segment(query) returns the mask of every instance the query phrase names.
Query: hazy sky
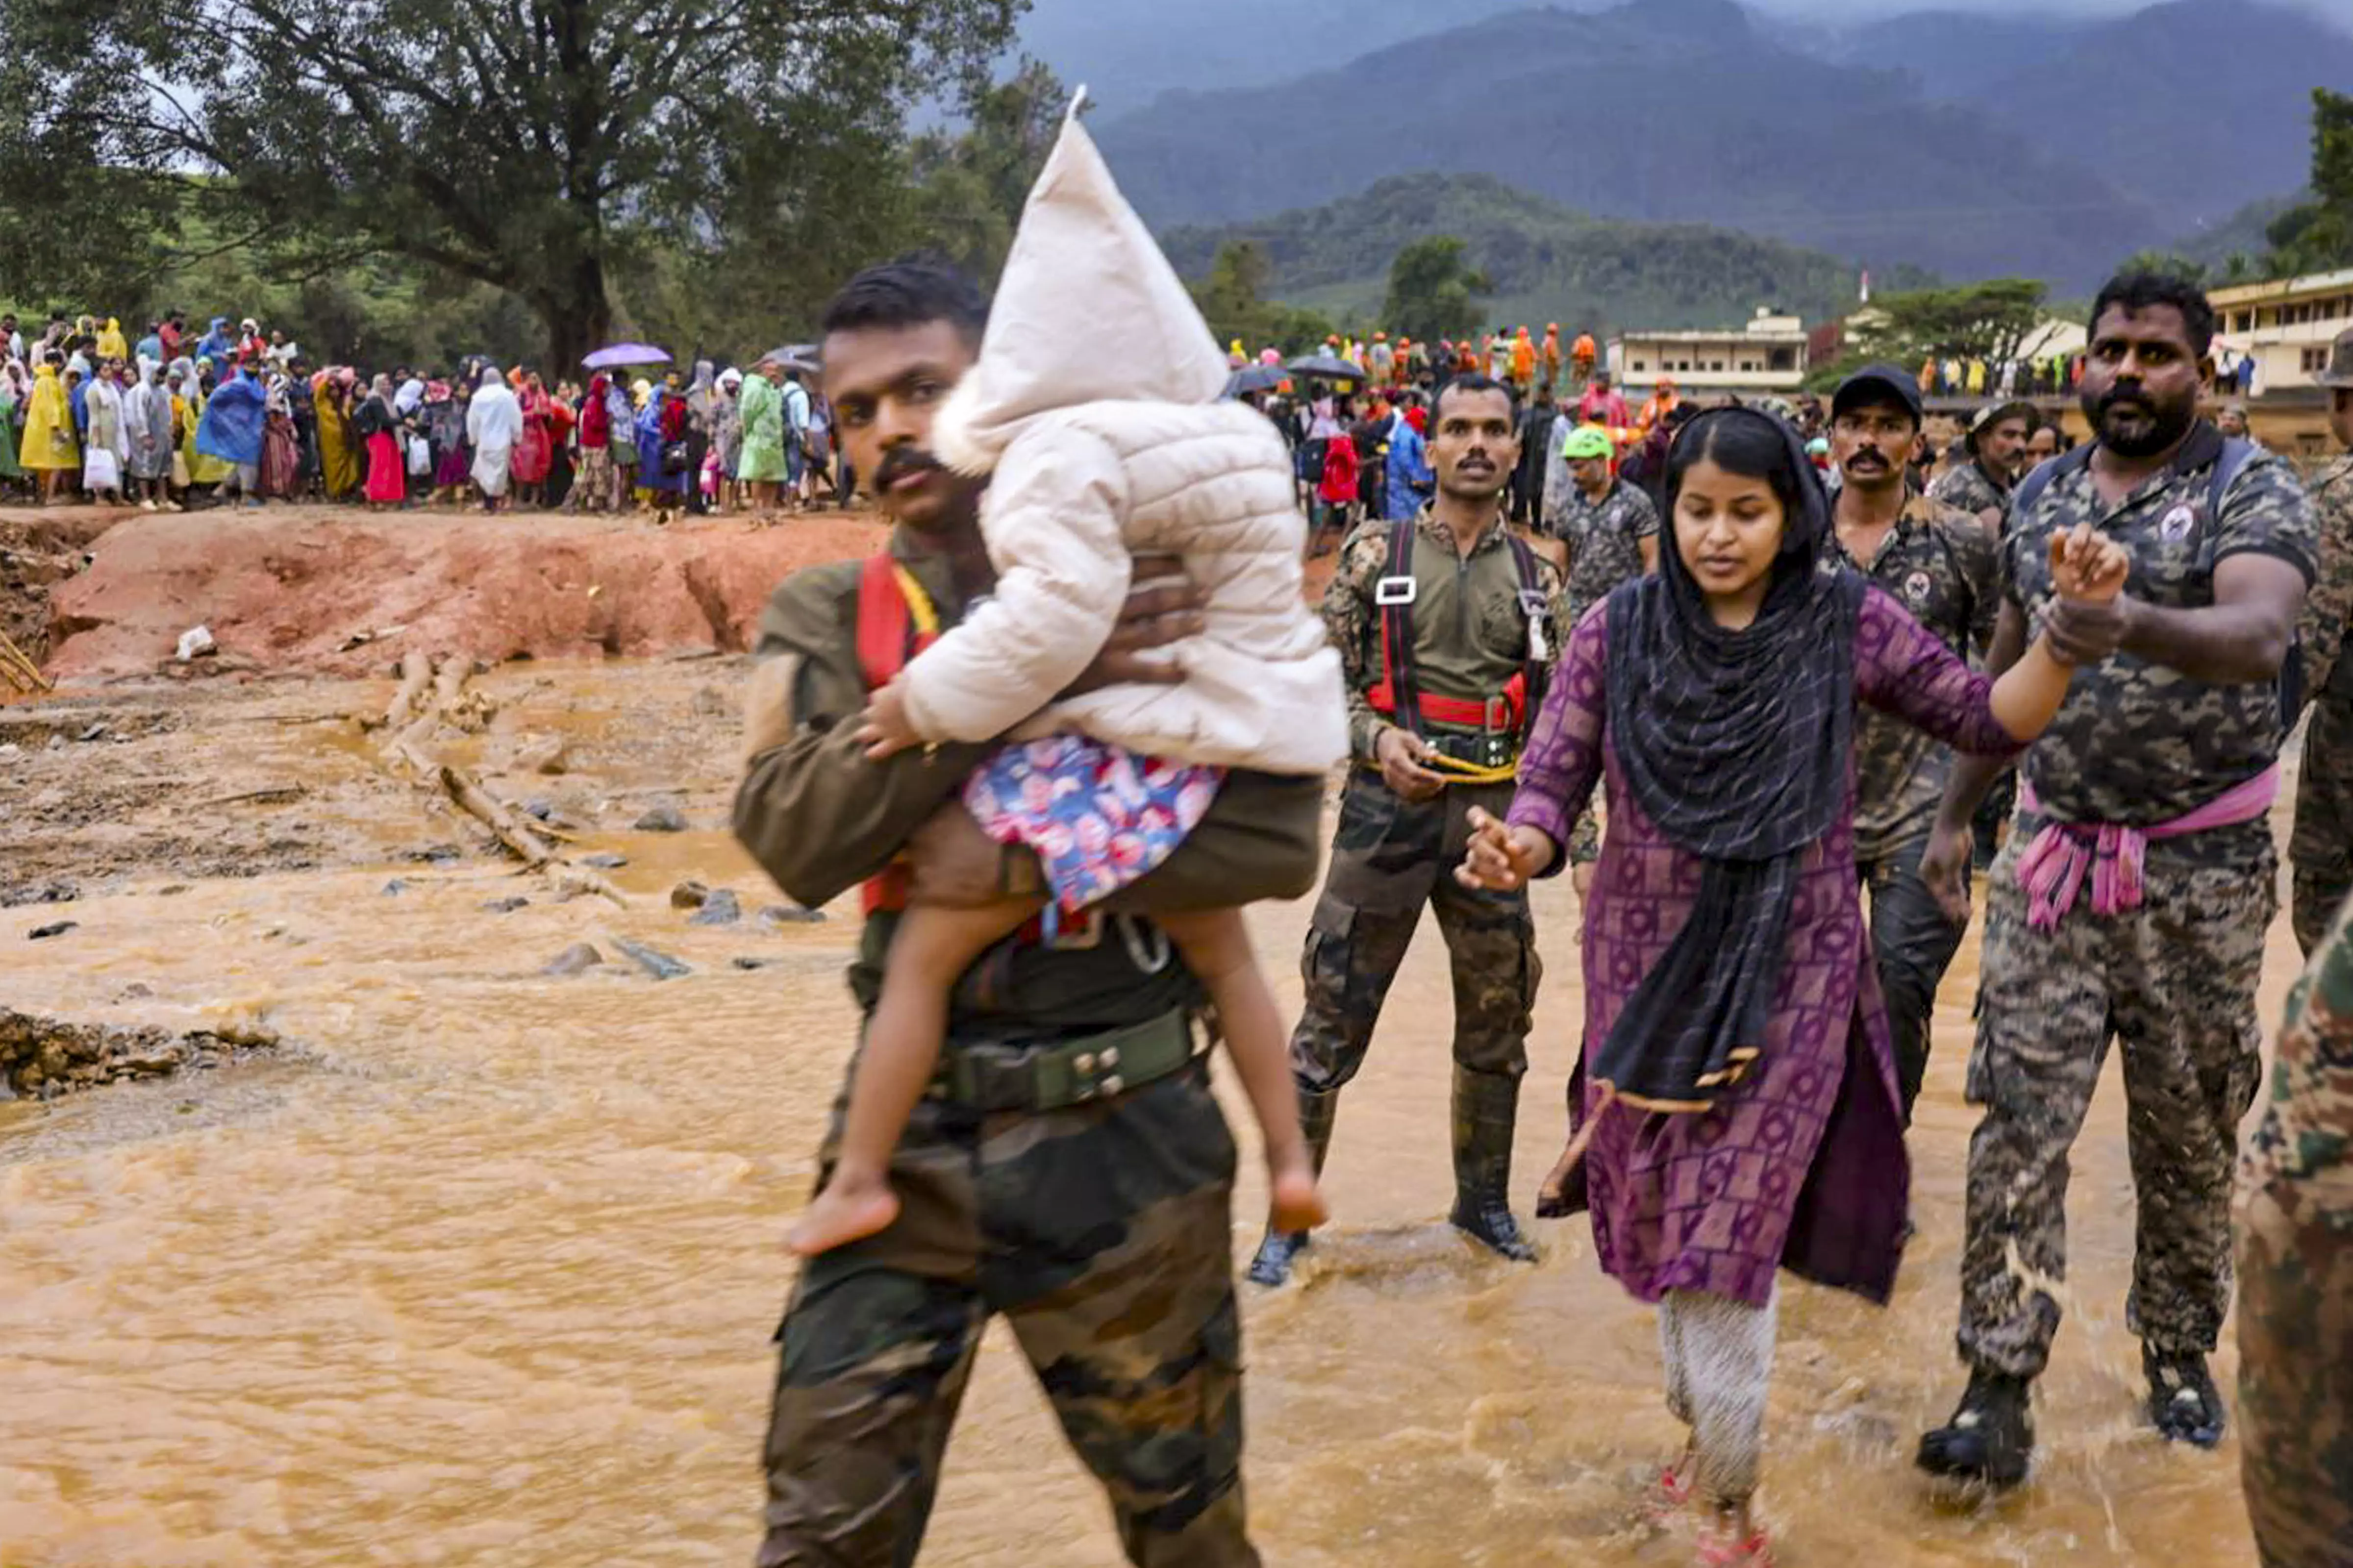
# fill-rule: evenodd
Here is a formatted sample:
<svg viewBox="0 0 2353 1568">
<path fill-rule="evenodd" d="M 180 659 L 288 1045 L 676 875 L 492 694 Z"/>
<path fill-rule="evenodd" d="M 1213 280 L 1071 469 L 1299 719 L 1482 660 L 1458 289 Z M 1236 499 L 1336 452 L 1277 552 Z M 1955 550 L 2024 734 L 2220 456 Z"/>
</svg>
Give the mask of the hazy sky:
<svg viewBox="0 0 2353 1568">
<path fill-rule="evenodd" d="M 2127 14 L 2146 7 L 2152 0 L 1769 0 L 1757 5 L 1753 7 L 1782 15 L 1836 21 L 1862 20 L 1921 10 L 1941 10 L 1995 15 L 2030 13 L 2103 16 Z M 2274 0 L 2283 4 L 2353 28 L 2353 0 Z"/>
</svg>

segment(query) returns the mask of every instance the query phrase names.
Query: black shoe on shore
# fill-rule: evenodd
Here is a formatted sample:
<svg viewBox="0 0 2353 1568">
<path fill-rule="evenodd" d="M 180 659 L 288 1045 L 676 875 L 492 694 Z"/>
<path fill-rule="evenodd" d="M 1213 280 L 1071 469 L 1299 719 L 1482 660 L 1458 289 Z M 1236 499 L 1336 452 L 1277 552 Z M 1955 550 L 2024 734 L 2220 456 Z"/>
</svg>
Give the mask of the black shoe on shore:
<svg viewBox="0 0 2353 1568">
<path fill-rule="evenodd" d="M 2225 1405 L 2211 1378 L 2203 1354 L 2161 1355 L 2144 1346 L 2142 1353 L 2144 1371 L 2149 1384 L 2148 1410 L 2154 1425 L 2166 1439 L 2211 1449 L 2220 1444 L 2227 1423 Z"/>
<path fill-rule="evenodd" d="M 1978 1368 L 1948 1424 L 1924 1435 L 1915 1462 L 1930 1475 L 2006 1489 L 2018 1485 L 2027 1475 L 2033 1445 L 2029 1381 Z"/>
</svg>

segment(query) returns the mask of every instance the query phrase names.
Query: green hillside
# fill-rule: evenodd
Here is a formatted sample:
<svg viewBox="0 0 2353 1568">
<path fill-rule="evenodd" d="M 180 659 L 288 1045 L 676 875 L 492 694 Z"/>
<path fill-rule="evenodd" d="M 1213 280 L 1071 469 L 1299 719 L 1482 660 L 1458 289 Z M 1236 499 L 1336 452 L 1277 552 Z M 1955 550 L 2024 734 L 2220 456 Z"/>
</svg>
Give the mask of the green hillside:
<svg viewBox="0 0 2353 1568">
<path fill-rule="evenodd" d="M 1639 223 L 1593 217 L 1485 175 L 1422 174 L 1388 177 L 1359 195 L 1320 206 L 1235 225 L 1170 229 L 1159 237 L 1173 261 L 1186 277 L 1204 276 L 1221 244 L 1253 240 L 1272 263 L 1271 296 L 1346 319 L 1369 320 L 1383 300 L 1389 261 L 1405 244 L 1432 235 L 1457 235 L 1467 242 L 1469 258 L 1492 282 L 1487 313 L 1511 325 L 1559 321 L 1565 331 L 1730 326 L 1746 320 L 1760 303 L 1795 311 L 1810 323 L 1844 314 L 1855 305 L 1858 277 L 1854 266 L 1819 251 L 1703 225 Z M 1875 289 L 1910 289 L 1934 280 L 1915 269 L 1899 268 L 1873 276 Z"/>
</svg>

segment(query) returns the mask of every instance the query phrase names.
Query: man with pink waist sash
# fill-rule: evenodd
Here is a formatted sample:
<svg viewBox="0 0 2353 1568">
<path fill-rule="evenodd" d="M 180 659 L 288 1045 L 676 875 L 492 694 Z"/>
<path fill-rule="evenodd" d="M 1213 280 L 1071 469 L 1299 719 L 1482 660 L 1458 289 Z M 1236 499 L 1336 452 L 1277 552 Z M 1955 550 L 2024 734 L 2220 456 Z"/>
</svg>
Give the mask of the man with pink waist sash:
<svg viewBox="0 0 2353 1568">
<path fill-rule="evenodd" d="M 2124 274 L 2096 301 L 2080 398 L 2097 439 L 2023 482 L 2013 496 L 2000 567 L 2002 602 L 1988 669 L 2006 669 L 2038 623 L 2081 668 L 2056 720 L 2024 756 L 2018 821 L 1990 879 L 1978 1030 L 1966 1088 L 1984 1113 L 1969 1147 L 1958 1348 L 1971 1380 L 1949 1423 L 1923 1437 L 1918 1463 L 1936 1475 L 2009 1486 L 2025 1479 L 2032 1448 L 2031 1384 L 2043 1372 L 2061 1317 L 2069 1159 L 2112 1039 L 2121 1043 L 2138 1226 L 2126 1324 L 2141 1342 L 2149 1418 L 2166 1438 L 2211 1448 L 2223 1433 L 2225 1408 L 2206 1367 L 2230 1304 L 2235 1131 L 2257 1090 L 2262 1035 L 2254 1003 L 2278 870 L 2268 816 L 2280 786 L 2276 757 L 2292 722 L 2279 681 L 2315 565 L 2316 525 L 2299 480 L 2281 459 L 2223 437 L 2196 413 L 2216 320 L 2201 291 L 2171 276 Z M 2112 607 L 2058 606 L 2050 592 L 2051 542 L 2081 526 L 2106 532 L 2133 554 L 2126 591 Z M 1964 757 L 1953 773 L 1921 871 L 1933 888 L 1959 898 L 1971 816 L 1995 770 Z"/>
</svg>

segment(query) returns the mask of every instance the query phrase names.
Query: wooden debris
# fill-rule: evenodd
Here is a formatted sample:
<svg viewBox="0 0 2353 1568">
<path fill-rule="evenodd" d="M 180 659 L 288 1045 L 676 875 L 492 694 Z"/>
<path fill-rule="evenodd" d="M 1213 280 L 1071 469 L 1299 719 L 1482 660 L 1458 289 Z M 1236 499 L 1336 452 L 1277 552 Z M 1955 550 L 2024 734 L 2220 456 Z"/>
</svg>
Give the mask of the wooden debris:
<svg viewBox="0 0 2353 1568">
<path fill-rule="evenodd" d="M 8 638 L 5 632 L 0 632 L 0 672 L 20 689 L 28 693 L 44 694 L 54 690 L 54 685 L 30 658 Z"/>
</svg>

